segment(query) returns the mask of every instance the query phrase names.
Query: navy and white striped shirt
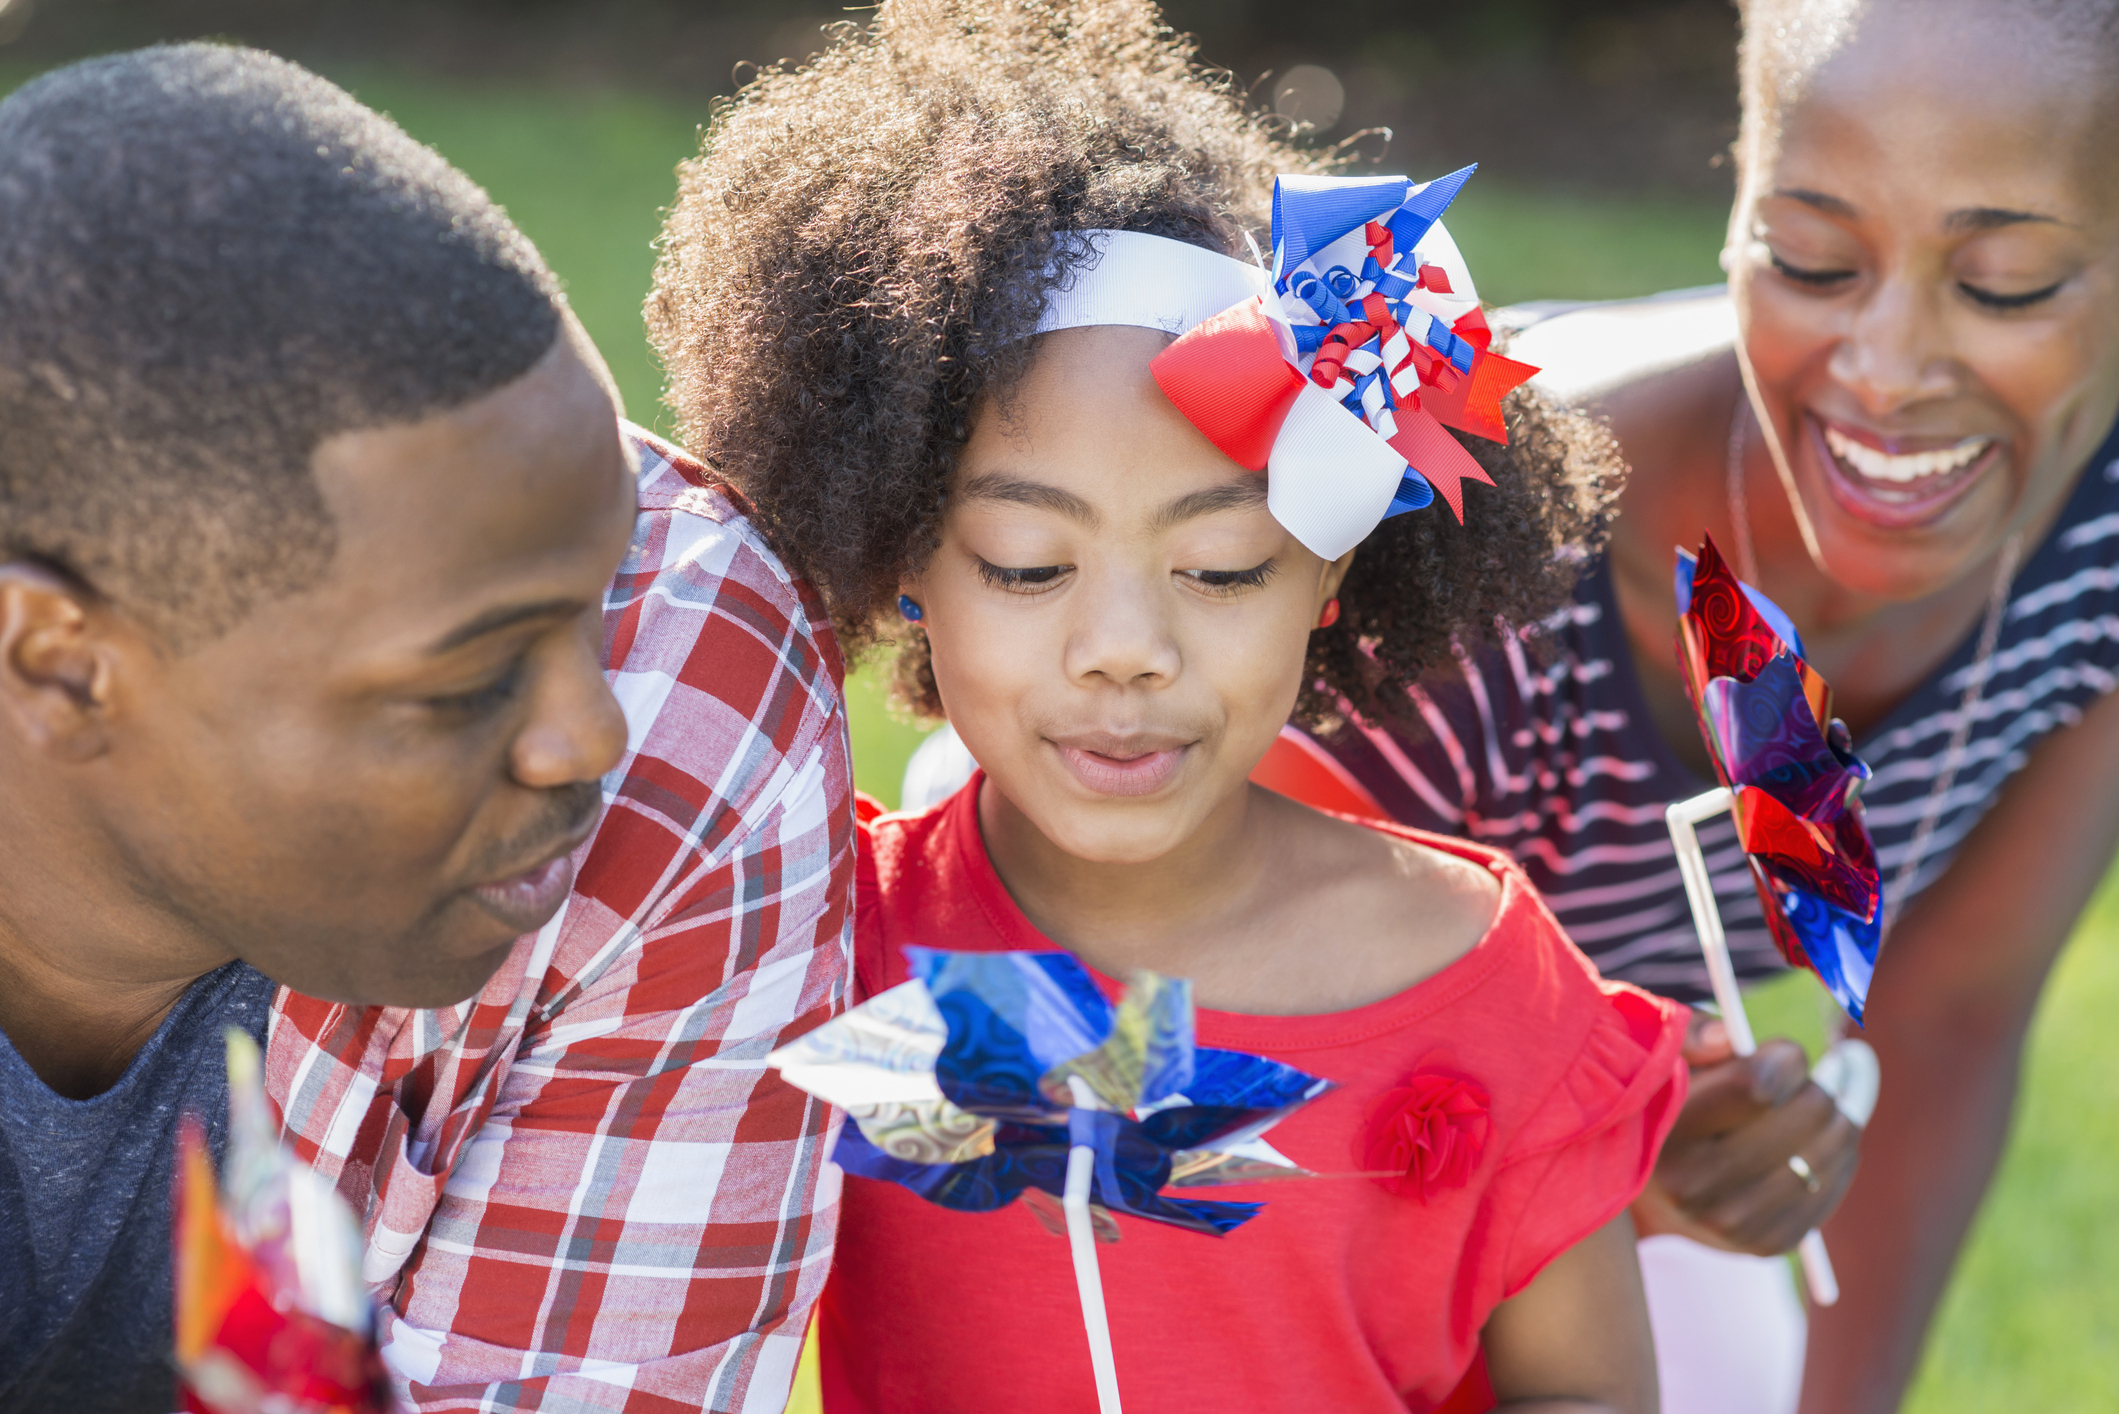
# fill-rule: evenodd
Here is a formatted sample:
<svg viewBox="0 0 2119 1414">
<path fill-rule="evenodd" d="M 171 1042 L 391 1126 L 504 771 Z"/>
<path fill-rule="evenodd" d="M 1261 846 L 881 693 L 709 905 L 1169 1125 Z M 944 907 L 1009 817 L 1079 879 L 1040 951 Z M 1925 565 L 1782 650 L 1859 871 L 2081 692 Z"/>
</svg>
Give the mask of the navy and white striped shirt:
<svg viewBox="0 0 2119 1414">
<path fill-rule="evenodd" d="M 1409 825 L 1470 838 L 1508 851 L 1524 866 L 1577 944 L 1609 975 L 1688 1002 L 1711 995 L 1664 819 L 1664 806 L 1711 788 L 1668 750 L 1644 705 L 1605 564 L 1598 563 L 1547 634 L 1556 651 L 1531 657 L 1517 644 L 1471 657 L 1462 681 L 1428 686 L 1417 698 L 1429 735 L 1353 726 L 1325 744 L 1388 812 Z M 2072 723 L 2119 680 L 2119 427 L 2092 458 L 2056 524 L 2015 577 L 1984 692 L 1974 712 L 1967 746 L 1907 896 L 1915 895 L 1943 872 L 1960 844 L 2046 733 Z M 1982 627 L 1977 622 L 1944 665 L 1855 746 L 1876 775 L 1862 792 L 1887 891 L 1894 885 L 1945 759 Z M 1699 828 L 1739 975 L 1755 978 L 1781 968 L 1729 818 L 1723 815 Z"/>
</svg>

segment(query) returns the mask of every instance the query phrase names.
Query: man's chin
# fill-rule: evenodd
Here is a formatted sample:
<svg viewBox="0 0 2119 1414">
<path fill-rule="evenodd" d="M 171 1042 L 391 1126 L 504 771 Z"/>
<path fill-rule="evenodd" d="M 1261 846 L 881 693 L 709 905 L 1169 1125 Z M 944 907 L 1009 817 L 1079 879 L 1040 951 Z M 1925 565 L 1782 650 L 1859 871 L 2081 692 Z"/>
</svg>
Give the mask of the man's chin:
<svg viewBox="0 0 2119 1414">
<path fill-rule="evenodd" d="M 387 1006 L 422 1010 L 452 1007 L 477 996 L 506 962 L 516 946 L 529 940 L 518 935 L 495 941 L 463 941 L 423 936 L 398 939 L 386 954 L 370 953 L 356 972 L 282 964 L 276 959 L 251 959 L 251 966 L 295 991 L 321 1000 L 355 1006 Z M 490 920 L 477 919 L 489 937 L 494 930 Z"/>
</svg>

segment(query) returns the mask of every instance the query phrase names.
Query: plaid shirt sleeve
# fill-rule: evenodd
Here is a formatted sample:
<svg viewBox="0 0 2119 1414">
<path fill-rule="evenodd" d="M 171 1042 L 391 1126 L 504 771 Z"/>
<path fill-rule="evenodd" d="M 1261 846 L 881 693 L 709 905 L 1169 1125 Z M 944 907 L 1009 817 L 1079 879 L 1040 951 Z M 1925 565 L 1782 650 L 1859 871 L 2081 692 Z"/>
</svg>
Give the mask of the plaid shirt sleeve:
<svg viewBox="0 0 2119 1414">
<path fill-rule="evenodd" d="M 604 784 L 605 815 L 577 858 L 577 884 L 561 915 L 517 948 L 479 997 L 446 1011 L 345 1007 L 280 991 L 268 1043 L 267 1080 L 294 1150 L 335 1181 L 366 1221 L 365 1275 L 382 1299 L 384 1352 L 403 1397 L 420 1411 L 781 1411 L 810 1312 L 824 1280 L 837 1216 L 837 1172 L 825 1163 L 837 1119 L 764 1066 L 766 1052 L 843 1007 L 851 939 L 852 795 L 838 654 L 816 597 L 765 548 L 732 496 L 679 453 L 633 429 L 642 485 L 634 543 L 606 602 L 607 673 L 629 723 L 628 756 Z"/>
</svg>

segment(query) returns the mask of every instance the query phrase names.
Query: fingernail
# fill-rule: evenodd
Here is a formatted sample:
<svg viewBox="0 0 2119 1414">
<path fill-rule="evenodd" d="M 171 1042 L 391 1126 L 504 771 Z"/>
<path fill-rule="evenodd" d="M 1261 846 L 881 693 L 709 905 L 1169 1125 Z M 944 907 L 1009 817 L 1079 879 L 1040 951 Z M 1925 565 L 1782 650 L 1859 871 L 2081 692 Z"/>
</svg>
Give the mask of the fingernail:
<svg viewBox="0 0 2119 1414">
<path fill-rule="evenodd" d="M 1796 1082 L 1796 1064 L 1776 1048 L 1758 1058 L 1754 1079 L 1754 1097 L 1762 1101 L 1773 1101 Z"/>
<path fill-rule="evenodd" d="M 1717 1048 L 1726 1045 L 1728 1035 L 1726 1022 L 1719 1018 L 1710 1018 L 1701 1027 L 1698 1033 L 1698 1044 L 1704 1048 Z"/>
</svg>

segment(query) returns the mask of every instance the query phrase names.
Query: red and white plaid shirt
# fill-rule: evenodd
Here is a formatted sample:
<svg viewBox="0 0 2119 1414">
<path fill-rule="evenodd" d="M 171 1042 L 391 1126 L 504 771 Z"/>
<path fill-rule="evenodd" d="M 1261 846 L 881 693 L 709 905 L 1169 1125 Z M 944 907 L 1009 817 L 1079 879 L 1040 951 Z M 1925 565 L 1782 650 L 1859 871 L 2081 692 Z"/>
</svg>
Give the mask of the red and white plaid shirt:
<svg viewBox="0 0 2119 1414">
<path fill-rule="evenodd" d="M 381 1297 L 385 1356 L 404 1395 L 421 1411 L 781 1411 L 812 1306 L 826 1276 L 837 1216 L 838 1172 L 826 1165 L 836 1117 L 765 1067 L 765 1054 L 843 1007 L 852 929 L 852 794 L 839 653 L 817 596 L 768 550 L 727 490 L 683 454 L 629 427 L 641 465 L 635 537 L 606 599 L 606 672 L 629 725 L 627 757 L 604 782 L 605 814 L 578 855 L 575 890 L 559 916 L 516 948 L 478 997 L 451 1010 L 347 1007 L 279 991 L 267 1049 L 268 1085 L 295 1151 L 334 1181 L 366 1223 L 365 1275 Z"/>
</svg>

